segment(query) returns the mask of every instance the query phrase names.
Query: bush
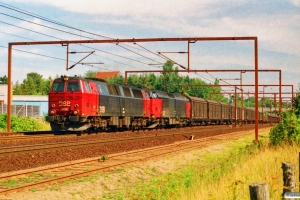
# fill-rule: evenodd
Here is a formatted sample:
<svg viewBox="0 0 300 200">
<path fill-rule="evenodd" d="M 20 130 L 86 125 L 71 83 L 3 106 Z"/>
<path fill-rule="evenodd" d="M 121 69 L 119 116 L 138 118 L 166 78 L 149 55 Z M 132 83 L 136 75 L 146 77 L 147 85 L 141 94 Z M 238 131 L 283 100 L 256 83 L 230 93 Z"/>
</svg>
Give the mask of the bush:
<svg viewBox="0 0 300 200">
<path fill-rule="evenodd" d="M 291 112 L 286 112 L 282 113 L 282 122 L 270 130 L 270 143 L 273 145 L 278 145 L 284 143 L 291 143 L 289 144 L 295 143 L 299 144 L 300 142 L 300 118 L 295 114 Z"/>
<path fill-rule="evenodd" d="M 41 130 L 43 127 L 43 125 L 36 120 L 32 118 L 26 117 L 20 117 L 13 115 L 11 117 L 11 130 L 14 132 L 30 131 Z M 1 114 L 0 117 L 0 130 L 4 130 L 3 131 L 7 130 L 7 114 Z"/>
</svg>

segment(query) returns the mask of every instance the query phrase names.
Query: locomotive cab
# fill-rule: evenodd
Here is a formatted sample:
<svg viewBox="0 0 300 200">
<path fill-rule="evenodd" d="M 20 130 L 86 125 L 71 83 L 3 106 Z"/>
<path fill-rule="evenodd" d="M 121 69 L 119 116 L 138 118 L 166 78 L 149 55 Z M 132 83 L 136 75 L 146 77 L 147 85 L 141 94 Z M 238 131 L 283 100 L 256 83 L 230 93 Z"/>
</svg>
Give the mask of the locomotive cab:
<svg viewBox="0 0 300 200">
<path fill-rule="evenodd" d="M 93 89 L 93 83 L 81 80 L 78 76 L 72 77 L 62 76 L 61 78 L 55 79 L 49 92 L 49 107 L 48 116 L 46 116 L 46 121 L 49 121 L 52 129 L 54 130 L 69 129 L 65 127 L 67 127 L 70 122 L 74 122 L 76 125 L 72 124 L 72 129 L 77 129 L 81 126 L 79 122 L 85 122 L 87 119 L 87 117 L 95 112 L 97 103 L 97 95 Z"/>
</svg>

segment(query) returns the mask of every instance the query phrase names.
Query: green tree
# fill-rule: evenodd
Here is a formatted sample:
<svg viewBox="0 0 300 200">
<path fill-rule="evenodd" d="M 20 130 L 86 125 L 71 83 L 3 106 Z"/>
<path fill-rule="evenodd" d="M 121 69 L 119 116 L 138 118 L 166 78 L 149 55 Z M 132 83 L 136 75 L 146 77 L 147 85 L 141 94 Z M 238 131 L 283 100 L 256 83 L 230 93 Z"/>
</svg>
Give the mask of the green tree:
<svg viewBox="0 0 300 200">
<path fill-rule="evenodd" d="M 209 88 L 209 99 L 210 97 L 213 101 L 214 100 L 222 102 L 228 103 L 228 99 L 223 96 L 223 94 L 221 94 L 221 90 L 222 90 L 220 86 L 218 86 L 219 84 L 219 79 L 216 78 L 214 82 L 214 86 Z"/>
<path fill-rule="evenodd" d="M 181 92 L 181 88 L 180 81 L 179 73 L 177 72 L 163 72 L 163 81 L 164 87 L 163 87 L 166 92 Z M 173 62 L 168 60 L 164 65 L 163 68 L 164 71 L 173 70 L 178 70 L 178 67 L 173 68 L 174 63 Z"/>
<path fill-rule="evenodd" d="M 255 105 L 255 97 L 251 96 L 253 97 L 249 97 L 246 99 L 244 99 L 244 106 L 247 107 L 254 107 Z"/>
<path fill-rule="evenodd" d="M 22 94 L 22 90 L 21 86 L 17 80 L 16 83 L 13 87 L 13 94 L 17 95 L 15 94 L 19 95 L 17 94 Z"/>
<path fill-rule="evenodd" d="M 43 93 L 49 94 L 48 93 L 53 82 L 53 80 L 51 76 L 50 75 L 46 81 L 45 79 L 45 85 L 43 91 Z"/>
<path fill-rule="evenodd" d="M 89 70 L 84 74 L 84 78 L 96 78 L 96 76 L 97 72 L 95 71 Z"/>
<path fill-rule="evenodd" d="M 221 91 L 221 87 L 217 87 L 201 86 L 202 85 L 206 85 L 207 83 L 198 78 L 190 78 L 188 75 L 184 76 L 179 76 L 179 73 L 177 71 L 173 72 L 166 72 L 172 70 L 178 70 L 177 66 L 174 69 L 174 63 L 168 60 L 163 67 L 164 72 L 158 75 L 152 73 L 148 74 L 140 74 L 142 75 L 133 74 L 128 77 L 127 84 L 131 86 L 140 87 L 150 89 L 163 91 L 170 92 L 184 93 L 186 95 L 208 99 L 210 97 L 209 93 L 216 93 Z M 121 76 L 117 76 L 106 80 L 110 83 L 119 84 L 124 84 L 124 78 Z M 217 94 L 219 95 L 214 95 L 212 99 L 228 103 L 228 100 L 221 94 Z M 185 88 L 185 91 L 181 91 L 184 84 L 194 84 L 199 86 L 190 86 Z M 219 81 L 220 80 L 216 79 L 214 85 L 219 85 Z"/>
<path fill-rule="evenodd" d="M 196 78 L 192 78 L 188 80 L 190 81 L 184 84 L 188 84 L 191 86 L 187 86 L 185 89 L 185 94 L 191 96 L 202 98 L 208 98 L 209 94 L 208 95 L 209 91 L 210 91 L 208 86 L 200 86 L 202 85 L 206 85 L 206 82 L 205 82 L 200 79 Z"/>
<path fill-rule="evenodd" d="M 49 76 L 48 80 L 43 79 L 42 75 L 39 74 L 35 72 L 32 72 L 27 74 L 27 79 L 24 79 L 22 84 L 19 84 L 17 81 L 15 85 L 14 84 L 14 89 L 13 94 L 18 95 L 47 95 L 51 84 L 52 82 L 52 78 L 50 77 Z"/>
<path fill-rule="evenodd" d="M 0 77 L 0 84 L 8 84 L 8 78 L 5 74 L 3 77 Z"/>
<path fill-rule="evenodd" d="M 297 96 L 293 98 L 293 106 L 294 112 L 299 118 L 300 114 L 300 92 L 297 93 L 299 94 L 295 95 Z"/>
<path fill-rule="evenodd" d="M 115 84 L 124 84 L 124 77 L 121 75 L 117 75 L 113 77 L 105 80 L 107 81 L 107 82 Z"/>
</svg>

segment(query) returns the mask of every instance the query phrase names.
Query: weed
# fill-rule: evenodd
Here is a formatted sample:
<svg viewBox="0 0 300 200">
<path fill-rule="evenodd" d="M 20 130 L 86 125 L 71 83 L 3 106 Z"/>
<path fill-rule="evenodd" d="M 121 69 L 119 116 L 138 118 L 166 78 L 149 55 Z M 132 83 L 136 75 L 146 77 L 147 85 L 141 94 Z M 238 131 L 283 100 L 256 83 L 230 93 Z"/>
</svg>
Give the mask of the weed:
<svg viewBox="0 0 300 200">
<path fill-rule="evenodd" d="M 0 182 L 0 184 L 5 186 L 5 188 L 12 188 L 20 186 L 19 185 L 16 179 L 11 179 L 13 180 L 8 180 Z"/>
<path fill-rule="evenodd" d="M 238 180 L 236 181 L 234 181 L 229 187 L 229 188 L 232 192 L 232 200 L 238 200 L 239 198 L 238 199 L 240 192 L 241 194 L 241 189 L 244 183 L 242 181 Z"/>
<path fill-rule="evenodd" d="M 113 171 L 118 173 L 124 171 L 124 169 L 120 168 L 118 168 Z"/>
<path fill-rule="evenodd" d="M 69 195 L 70 193 L 73 197 L 76 193 L 77 192 L 69 192 Z"/>
<path fill-rule="evenodd" d="M 157 172 L 157 170 L 154 166 L 151 170 L 153 172 Z"/>
<path fill-rule="evenodd" d="M 103 162 L 108 159 L 108 155 L 101 155 L 99 161 L 102 161 Z"/>
</svg>

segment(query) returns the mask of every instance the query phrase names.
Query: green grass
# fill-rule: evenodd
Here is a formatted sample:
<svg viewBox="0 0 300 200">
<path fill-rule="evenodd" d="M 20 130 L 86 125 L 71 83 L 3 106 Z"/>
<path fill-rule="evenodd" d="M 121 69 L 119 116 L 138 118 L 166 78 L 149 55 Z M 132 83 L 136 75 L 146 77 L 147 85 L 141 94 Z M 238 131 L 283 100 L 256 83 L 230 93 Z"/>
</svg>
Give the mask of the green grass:
<svg viewBox="0 0 300 200">
<path fill-rule="evenodd" d="M 229 142 L 226 143 L 225 148 L 218 152 L 209 150 L 202 151 L 202 153 L 193 153 L 201 158 L 187 163 L 183 168 L 164 174 L 155 177 L 149 180 L 142 180 L 133 186 L 129 186 L 123 189 L 121 197 L 118 193 L 111 194 L 102 197 L 105 199 L 160 199 L 158 200 L 170 199 L 241 199 L 243 195 L 248 193 L 244 190 L 240 190 L 247 184 L 245 180 L 235 179 L 237 180 L 223 180 L 225 176 L 231 177 L 238 167 L 244 163 L 250 158 L 256 156 L 267 147 L 267 137 L 261 137 L 261 142 L 257 143 L 252 143 L 253 135 L 247 139 Z M 224 181 L 226 182 L 224 188 L 220 189 L 219 186 Z M 221 190 L 226 191 L 226 194 L 216 195 Z M 153 167 L 152 169 L 154 173 L 157 169 Z M 249 199 L 247 195 L 245 199 Z M 202 194 L 199 196 L 196 194 Z"/>
<path fill-rule="evenodd" d="M 41 118 L 32 118 L 23 116 L 19 117 L 15 115 L 12 115 L 11 118 L 11 131 L 13 132 L 32 131 L 47 130 L 51 130 L 50 125 L 50 124 L 43 119 Z M 6 124 L 7 120 L 7 114 L 0 114 L 0 132 L 6 132 L 7 130 Z"/>
</svg>

